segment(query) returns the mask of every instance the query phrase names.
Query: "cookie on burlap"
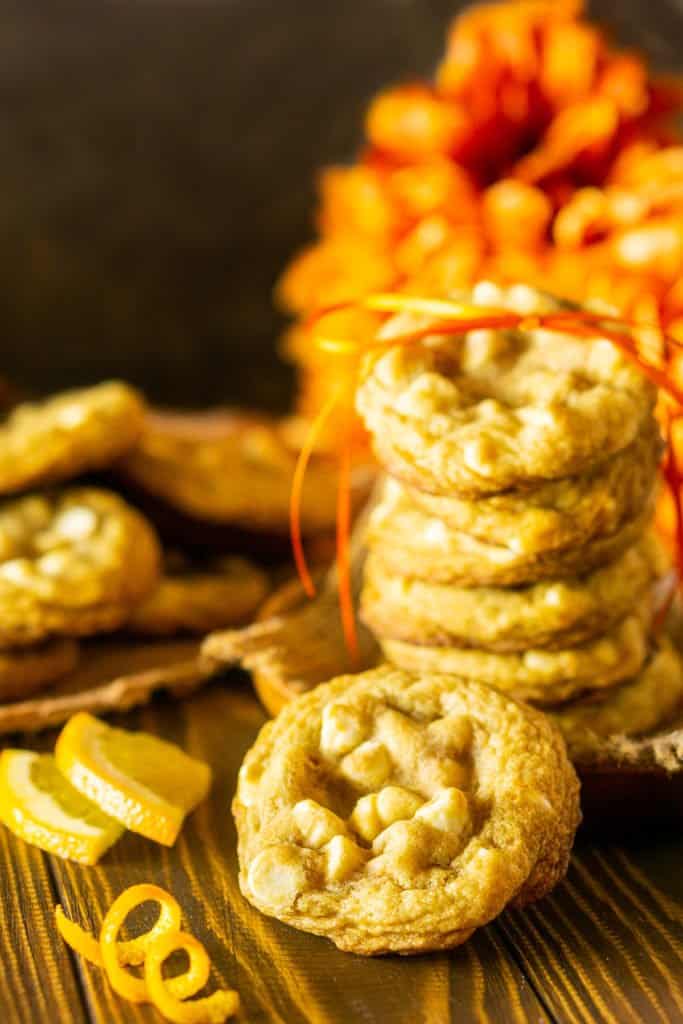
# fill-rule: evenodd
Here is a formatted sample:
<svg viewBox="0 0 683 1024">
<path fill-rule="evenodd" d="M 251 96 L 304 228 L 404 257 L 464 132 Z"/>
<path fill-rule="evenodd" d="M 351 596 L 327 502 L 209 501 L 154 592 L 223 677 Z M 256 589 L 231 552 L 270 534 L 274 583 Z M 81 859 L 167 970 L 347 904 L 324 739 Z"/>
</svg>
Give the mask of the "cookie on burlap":
<svg viewBox="0 0 683 1024">
<path fill-rule="evenodd" d="M 565 738 L 570 757 L 580 761 L 588 754 L 599 752 L 607 738 L 640 736 L 658 728 L 668 721 L 683 704 L 683 665 L 680 654 L 668 639 L 663 638 L 637 676 L 617 686 L 598 693 L 588 693 L 584 698 L 547 710 Z"/>
<path fill-rule="evenodd" d="M 511 904 L 522 905 L 546 894 L 564 874 L 579 817 L 578 784 L 559 733 L 543 715 L 483 685 L 448 676 L 411 674 L 385 666 L 356 676 L 341 677 L 293 701 L 260 734 L 243 763 L 233 807 L 238 831 L 241 890 L 259 910 L 298 928 L 328 937 L 342 949 L 368 955 L 390 952 L 413 953 L 456 946 Z"/>
</svg>

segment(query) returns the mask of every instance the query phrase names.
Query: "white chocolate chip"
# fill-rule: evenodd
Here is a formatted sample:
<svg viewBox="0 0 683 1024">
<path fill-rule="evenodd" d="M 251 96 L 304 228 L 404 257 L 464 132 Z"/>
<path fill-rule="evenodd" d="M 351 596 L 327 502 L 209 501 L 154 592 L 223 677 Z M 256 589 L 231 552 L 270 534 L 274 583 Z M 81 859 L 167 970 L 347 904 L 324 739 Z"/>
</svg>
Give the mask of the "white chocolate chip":
<svg viewBox="0 0 683 1024">
<path fill-rule="evenodd" d="M 396 786 L 388 786 L 379 791 L 360 798 L 351 814 L 350 822 L 358 834 L 367 841 L 372 841 L 383 829 L 397 821 L 411 818 L 423 802 L 421 797 L 407 789 Z"/>
<path fill-rule="evenodd" d="M 255 762 L 244 762 L 240 768 L 238 778 L 238 796 L 241 803 L 246 807 L 252 806 L 255 802 L 258 786 L 261 777 L 261 773 Z"/>
<path fill-rule="evenodd" d="M 424 801 L 420 796 L 402 787 L 394 786 L 389 786 L 384 788 L 377 793 L 377 807 L 379 816 L 384 826 L 391 824 L 398 820 L 411 818 Z"/>
<path fill-rule="evenodd" d="M 469 818 L 468 804 L 465 794 L 459 789 L 452 787 L 442 791 L 421 807 L 415 814 L 416 819 L 420 819 L 439 831 L 448 832 L 459 834 L 465 827 Z"/>
<path fill-rule="evenodd" d="M 55 522 L 54 527 L 57 533 L 71 540 L 79 540 L 87 538 L 95 532 L 97 525 L 97 517 L 94 511 L 86 506 L 74 506 L 60 515 Z"/>
<path fill-rule="evenodd" d="M 463 714 L 450 714 L 431 722 L 428 727 L 428 733 L 436 743 L 440 747 L 450 755 L 462 756 L 466 754 L 472 741 L 472 726 L 468 717 Z"/>
<path fill-rule="evenodd" d="M 357 747 L 365 737 L 367 730 L 367 723 L 361 714 L 356 710 L 342 703 L 332 703 L 324 707 L 322 713 L 321 736 L 320 744 L 322 753 L 329 757 L 340 757 Z"/>
<path fill-rule="evenodd" d="M 296 825 L 306 845 L 314 849 L 320 849 L 336 835 L 346 833 L 347 829 L 345 822 L 333 812 L 311 799 L 303 799 L 296 804 L 291 811 Z"/>
<path fill-rule="evenodd" d="M 494 444 L 488 439 L 481 437 L 469 441 L 464 445 L 463 454 L 464 461 L 468 468 L 482 476 L 486 476 L 491 474 L 496 457 L 496 449 Z"/>
<path fill-rule="evenodd" d="M 392 761 L 389 753 L 383 743 L 375 740 L 368 740 L 360 745 L 343 759 L 340 766 L 342 774 L 350 781 L 360 788 L 370 790 L 378 789 L 389 777 L 393 769 Z"/>
<path fill-rule="evenodd" d="M 482 280 L 475 284 L 472 290 L 472 301 L 477 305 L 499 307 L 502 305 L 504 300 L 503 293 L 499 286 L 490 281 Z"/>
<path fill-rule="evenodd" d="M 342 835 L 335 835 L 326 845 L 324 849 L 326 860 L 326 876 L 329 881 L 334 882 L 343 881 L 351 875 L 367 861 L 368 853 L 347 837 Z"/>
<path fill-rule="evenodd" d="M 303 892 L 308 886 L 307 874 L 300 849 L 284 843 L 266 848 L 255 857 L 248 870 L 247 883 L 257 902 L 275 910 L 285 910 L 291 907 L 299 894 Z"/>
</svg>

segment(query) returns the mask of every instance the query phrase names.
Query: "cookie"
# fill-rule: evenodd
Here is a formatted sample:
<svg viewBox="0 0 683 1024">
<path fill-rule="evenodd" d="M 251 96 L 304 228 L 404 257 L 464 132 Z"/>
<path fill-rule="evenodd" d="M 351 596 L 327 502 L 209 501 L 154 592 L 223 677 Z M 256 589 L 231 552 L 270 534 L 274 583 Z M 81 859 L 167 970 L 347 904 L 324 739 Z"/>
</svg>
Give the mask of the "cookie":
<svg viewBox="0 0 683 1024">
<path fill-rule="evenodd" d="M 243 762 L 233 809 L 237 825 L 241 889 L 246 898 L 261 911 L 300 929 L 329 937 L 340 949 L 364 954 L 411 953 L 456 947 L 510 904 L 521 905 L 545 895 L 564 874 L 579 817 L 578 784 L 559 733 L 545 716 L 485 686 L 446 676 L 422 676 L 383 667 L 363 674 L 338 678 L 293 701 L 262 731 Z"/>
<path fill-rule="evenodd" d="M 571 758 L 579 762 L 602 749 L 603 741 L 609 737 L 632 737 L 647 734 L 669 720 L 683 704 L 683 664 L 679 653 L 668 639 L 664 638 L 635 678 L 596 695 L 590 694 L 583 698 L 555 709 L 549 709 L 548 713 L 563 734 Z"/>
<path fill-rule="evenodd" d="M 73 488 L 42 495 L 32 495 L 10 501 L 0 507 L 0 647 L 31 645 L 53 636 L 78 636 L 113 630 L 125 622 L 134 607 L 152 591 L 158 582 L 160 554 L 156 535 L 141 515 L 116 495 L 96 488 Z"/>
<path fill-rule="evenodd" d="M 383 498 L 373 511 L 366 532 L 367 543 L 388 570 L 398 575 L 446 584 L 450 583 L 466 587 L 520 585 L 588 572 L 615 559 L 630 546 L 637 542 L 649 523 L 652 513 L 651 505 L 615 533 L 594 539 L 581 546 L 534 554 L 487 542 L 450 528 L 440 519 L 427 515 L 415 506 L 405 489 L 391 479 L 384 484 Z"/>
<path fill-rule="evenodd" d="M 444 672 L 487 683 L 517 698 L 547 705 L 566 700 L 585 692 L 614 685 L 638 674 L 646 658 L 648 646 L 647 635 L 651 616 L 642 611 L 622 620 L 602 636 L 583 645 L 555 651 L 531 649 L 515 654 L 503 654 L 463 647 L 447 646 L 422 646 L 383 637 L 378 638 L 386 658 L 399 667 L 416 672 Z"/>
<path fill-rule="evenodd" d="M 651 420 L 657 388 L 605 339 L 586 340 L 542 329 L 470 332 L 462 336 L 439 336 L 436 322 L 433 335 L 425 344 L 372 350 L 365 358 L 363 376 L 357 395 L 357 407 L 371 435 L 377 457 L 388 473 L 429 492 L 473 497 L 580 474 L 631 444 Z M 504 291 L 485 282 L 474 289 L 471 301 L 531 314 L 559 309 L 558 304 L 526 288 L 512 287 Z M 415 318 L 395 318 L 383 328 L 383 338 L 418 326 Z"/>
<path fill-rule="evenodd" d="M 504 492 L 475 500 L 430 494 L 415 488 L 408 488 L 409 497 L 413 504 L 431 517 L 435 517 L 451 528 L 491 544 L 509 548 L 516 553 L 532 556 L 586 544 L 596 539 L 612 535 L 646 510 L 655 485 L 663 445 L 658 427 L 652 423 L 625 449 L 581 476 L 564 478 L 521 490 Z"/>
<path fill-rule="evenodd" d="M 449 645 L 478 648 L 503 653 L 539 648 L 552 651 L 584 643 L 605 632 L 643 600 L 656 579 L 670 569 L 670 559 L 654 535 L 650 534 L 614 561 L 588 574 L 512 588 L 483 587 L 472 589 L 434 583 L 398 576 L 385 569 L 381 561 L 371 554 L 366 563 L 362 602 L 362 618 L 380 636 L 422 645 Z"/>
<path fill-rule="evenodd" d="M 276 420 L 239 413 L 217 412 L 201 415 L 151 414 L 147 417 L 145 430 L 137 445 L 118 466 L 124 481 L 156 499 L 160 499 L 197 520 L 283 535 L 288 534 L 290 495 L 297 454 L 286 441 L 284 432 Z M 332 529 L 336 523 L 337 465 L 333 458 L 322 455 L 311 458 L 305 478 L 301 506 L 302 529 L 308 534 Z M 365 463 L 356 467 L 352 475 L 352 495 L 356 503 L 365 496 L 372 479 L 372 469 Z"/>
<path fill-rule="evenodd" d="M 186 563 L 167 565 L 159 583 L 152 593 L 136 607 L 127 623 L 127 630 L 146 635 L 171 635 L 179 633 L 205 634 L 212 630 L 242 624 L 252 617 L 268 592 L 268 580 L 266 574 L 252 563 L 240 558 L 223 558 L 202 567 Z"/>
<path fill-rule="evenodd" d="M 22 404 L 15 408 L 0 427 L 0 494 L 16 493 L 33 487 L 67 480 L 87 471 L 106 467 L 134 445 L 142 430 L 144 418 L 144 406 L 141 398 L 130 386 L 117 382 L 107 382 L 91 388 L 66 392 L 39 403 Z"/>
<path fill-rule="evenodd" d="M 75 641 L 68 639 L 58 639 L 45 642 L 34 647 L 23 649 L 0 651 L 0 701 L 8 701 L 28 698 L 42 689 L 71 672 L 77 666 L 79 659 L 79 649 Z"/>
</svg>

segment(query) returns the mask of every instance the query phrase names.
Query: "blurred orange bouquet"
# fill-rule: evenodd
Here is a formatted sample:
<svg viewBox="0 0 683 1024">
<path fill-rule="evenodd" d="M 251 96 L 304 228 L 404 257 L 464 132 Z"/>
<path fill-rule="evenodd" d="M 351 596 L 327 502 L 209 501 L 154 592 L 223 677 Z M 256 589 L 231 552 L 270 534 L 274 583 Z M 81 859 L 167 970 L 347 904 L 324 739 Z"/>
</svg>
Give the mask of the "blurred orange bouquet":
<svg viewBox="0 0 683 1024">
<path fill-rule="evenodd" d="M 318 240 L 295 257 L 278 282 L 278 302 L 297 318 L 285 339 L 285 350 L 300 368 L 299 412 L 306 420 L 320 411 L 344 371 L 344 361 L 317 348 L 304 324 L 308 315 L 320 307 L 349 302 L 379 289 L 434 296 L 471 285 L 476 279 L 523 280 L 574 300 L 603 300 L 615 310 L 647 326 L 639 336 L 656 357 L 661 331 L 683 341 L 683 138 L 676 136 L 674 121 L 683 106 L 683 92 L 674 81 L 652 77 L 642 56 L 614 48 L 602 30 L 585 19 L 580 0 L 513 0 L 468 9 L 455 20 L 434 81 L 397 86 L 380 93 L 371 103 L 365 121 L 366 142 L 355 165 L 330 167 L 319 176 Z M 339 314 L 354 319 L 353 334 L 374 330 L 374 321 L 362 311 Z"/>
</svg>

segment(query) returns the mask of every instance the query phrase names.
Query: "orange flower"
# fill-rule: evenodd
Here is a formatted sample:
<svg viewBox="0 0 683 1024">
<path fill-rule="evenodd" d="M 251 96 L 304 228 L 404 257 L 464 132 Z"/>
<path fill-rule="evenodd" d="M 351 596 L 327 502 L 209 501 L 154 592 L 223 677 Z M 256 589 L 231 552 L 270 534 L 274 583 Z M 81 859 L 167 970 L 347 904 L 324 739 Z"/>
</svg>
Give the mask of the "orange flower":
<svg viewBox="0 0 683 1024">
<path fill-rule="evenodd" d="M 319 181 L 318 241 L 295 257 L 278 284 L 277 300 L 290 312 L 304 317 L 320 307 L 349 301 L 391 287 L 407 294 L 438 294 L 488 276 L 504 282 L 521 279 L 576 300 L 600 299 L 629 315 L 648 305 L 664 328 L 683 316 L 683 153 L 674 119 L 683 107 L 681 83 L 651 76 L 641 55 L 616 49 L 598 27 L 585 18 L 580 0 L 506 0 L 469 8 L 455 19 L 435 81 L 398 86 L 380 93 L 369 107 L 365 125 L 370 146 L 353 166 L 326 169 Z M 326 367 L 327 354 L 314 350 L 305 331 L 287 351 L 303 372 L 299 412 L 314 417 L 335 387 L 335 370 Z"/>
</svg>

